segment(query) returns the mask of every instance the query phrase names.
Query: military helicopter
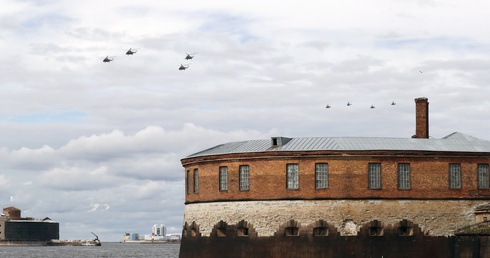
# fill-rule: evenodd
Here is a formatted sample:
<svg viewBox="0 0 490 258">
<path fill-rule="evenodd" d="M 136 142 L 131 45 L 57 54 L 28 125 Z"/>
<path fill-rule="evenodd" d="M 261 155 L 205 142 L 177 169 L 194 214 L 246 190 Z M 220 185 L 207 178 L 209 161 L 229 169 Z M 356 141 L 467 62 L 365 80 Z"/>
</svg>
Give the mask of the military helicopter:
<svg viewBox="0 0 490 258">
<path fill-rule="evenodd" d="M 186 58 L 186 60 L 190 60 L 193 59 L 194 55 L 198 53 L 189 53 L 191 54 L 187 53 L 186 54 L 185 60 Z"/>
<path fill-rule="evenodd" d="M 137 49 L 134 49 L 130 48 L 126 53 L 126 55 L 132 55 L 137 52 Z"/>
<path fill-rule="evenodd" d="M 347 106 L 351 106 L 352 105 L 349 101 L 347 104 Z"/>
<path fill-rule="evenodd" d="M 327 109 L 332 107 L 330 106 L 332 105 L 327 104 L 326 107 Z"/>
<path fill-rule="evenodd" d="M 181 67 L 180 65 L 179 70 L 185 70 L 190 66 L 187 64 L 185 65 L 181 64 Z"/>
<path fill-rule="evenodd" d="M 103 62 L 110 62 L 114 60 L 114 57 L 112 57 L 106 56 L 103 60 Z"/>
</svg>

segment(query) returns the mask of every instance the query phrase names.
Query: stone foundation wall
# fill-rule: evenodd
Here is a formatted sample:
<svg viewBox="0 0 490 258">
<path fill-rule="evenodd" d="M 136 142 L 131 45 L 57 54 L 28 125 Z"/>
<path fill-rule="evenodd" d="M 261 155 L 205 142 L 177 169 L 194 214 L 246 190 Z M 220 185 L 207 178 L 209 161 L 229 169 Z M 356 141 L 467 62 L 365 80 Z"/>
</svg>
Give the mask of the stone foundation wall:
<svg viewBox="0 0 490 258">
<path fill-rule="evenodd" d="M 298 222 L 301 227 L 305 227 L 318 221 L 323 220 L 334 226 L 341 235 L 353 235 L 360 230 L 361 225 L 373 220 L 379 220 L 385 225 L 398 223 L 405 218 L 419 225 L 424 234 L 432 236 L 445 236 L 452 235 L 458 229 L 475 223 L 475 208 L 480 205 L 489 203 L 489 200 L 285 200 L 283 201 L 244 201 L 199 203 L 187 204 L 185 207 L 184 222 L 190 224 L 194 222 L 198 225 L 201 236 L 210 236 L 213 227 L 221 221 L 231 224 L 235 224 L 243 220 L 252 225 L 259 237 L 264 236 L 273 236 L 281 225 L 291 220 Z"/>
</svg>

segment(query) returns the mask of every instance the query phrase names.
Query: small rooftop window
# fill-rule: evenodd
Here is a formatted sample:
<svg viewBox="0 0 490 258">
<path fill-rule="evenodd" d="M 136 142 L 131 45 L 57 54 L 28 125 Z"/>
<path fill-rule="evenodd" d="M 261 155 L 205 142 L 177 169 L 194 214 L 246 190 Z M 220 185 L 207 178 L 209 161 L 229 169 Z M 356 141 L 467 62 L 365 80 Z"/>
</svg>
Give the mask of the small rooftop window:
<svg viewBox="0 0 490 258">
<path fill-rule="evenodd" d="M 288 143 L 292 138 L 280 137 L 271 137 L 272 146 L 282 146 Z"/>
</svg>

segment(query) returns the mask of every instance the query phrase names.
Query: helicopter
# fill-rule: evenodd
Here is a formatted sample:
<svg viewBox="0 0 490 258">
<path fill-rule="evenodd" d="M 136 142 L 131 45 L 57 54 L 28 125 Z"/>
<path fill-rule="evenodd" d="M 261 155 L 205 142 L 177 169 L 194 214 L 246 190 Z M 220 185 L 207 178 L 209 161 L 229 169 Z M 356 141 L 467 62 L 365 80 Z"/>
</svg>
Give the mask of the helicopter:
<svg viewBox="0 0 490 258">
<path fill-rule="evenodd" d="M 332 107 L 328 104 L 326 106 L 327 109 Z"/>
<path fill-rule="evenodd" d="M 351 106 L 352 105 L 349 101 L 347 104 L 347 106 Z"/>
<path fill-rule="evenodd" d="M 134 49 L 130 48 L 126 53 L 126 55 L 132 55 L 137 52 L 137 49 Z"/>
<path fill-rule="evenodd" d="M 190 60 L 193 59 L 194 55 L 198 53 L 190 53 L 192 54 L 186 53 L 186 57 L 185 58 L 186 60 Z"/>
<path fill-rule="evenodd" d="M 179 70 L 185 70 L 190 66 L 187 64 L 185 65 L 181 64 L 181 67 L 180 65 Z"/>
<path fill-rule="evenodd" d="M 106 56 L 103 60 L 103 62 L 110 62 L 114 60 L 114 57 L 112 57 Z"/>
</svg>

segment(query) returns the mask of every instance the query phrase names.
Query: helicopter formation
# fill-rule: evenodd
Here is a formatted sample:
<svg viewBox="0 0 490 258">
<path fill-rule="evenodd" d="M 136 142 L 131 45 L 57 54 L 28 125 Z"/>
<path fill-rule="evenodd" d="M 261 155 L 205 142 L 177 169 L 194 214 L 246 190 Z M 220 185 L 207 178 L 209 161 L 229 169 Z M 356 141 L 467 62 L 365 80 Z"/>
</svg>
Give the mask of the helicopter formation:
<svg viewBox="0 0 490 258">
<path fill-rule="evenodd" d="M 187 60 L 191 60 L 193 59 L 195 54 L 198 54 L 196 53 L 186 53 L 186 57 L 183 59 Z M 189 68 L 189 64 L 181 64 L 181 67 L 180 65 L 179 70 L 187 70 L 185 69 Z"/>
<path fill-rule="evenodd" d="M 103 60 L 102 62 L 107 63 L 109 63 L 113 61 L 115 57 L 116 56 L 106 56 Z M 139 50 L 131 48 L 128 50 L 127 50 L 125 54 L 129 56 L 130 55 L 134 55 Z M 186 53 L 185 60 L 192 60 L 197 53 Z M 189 64 L 181 64 L 179 68 L 179 70 L 185 70 L 189 68 Z"/>
<path fill-rule="evenodd" d="M 329 104 L 327 104 L 326 107 L 328 109 L 332 108 L 333 107 Z M 347 102 L 347 106 L 349 107 L 353 105 L 352 104 L 351 102 Z M 394 101 L 392 101 L 391 106 L 397 105 L 396 104 L 396 102 Z M 374 106 L 376 105 L 371 105 L 370 108 L 371 109 L 377 108 Z"/>
<path fill-rule="evenodd" d="M 108 63 L 114 60 L 115 56 L 106 56 L 103 60 L 104 63 Z M 126 55 L 132 55 L 136 53 L 137 51 L 137 49 L 130 48 L 126 53 Z"/>
</svg>

